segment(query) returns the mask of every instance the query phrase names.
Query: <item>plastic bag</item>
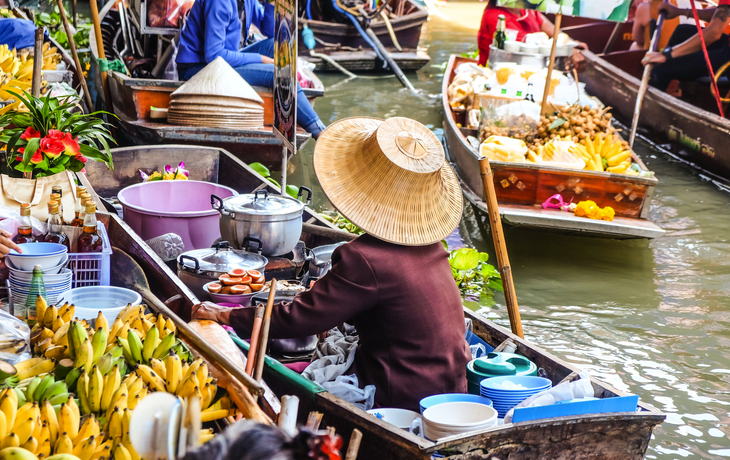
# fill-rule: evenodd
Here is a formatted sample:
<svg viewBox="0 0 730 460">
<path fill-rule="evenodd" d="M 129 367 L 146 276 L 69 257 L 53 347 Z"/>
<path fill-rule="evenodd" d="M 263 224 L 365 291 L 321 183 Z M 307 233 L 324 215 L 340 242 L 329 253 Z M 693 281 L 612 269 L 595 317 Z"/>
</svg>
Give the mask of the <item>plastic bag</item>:
<svg viewBox="0 0 730 460">
<path fill-rule="evenodd" d="M 149 27 L 177 27 L 180 17 L 192 6 L 193 2 L 189 0 L 148 0 L 147 5 L 147 19 Z"/>
<path fill-rule="evenodd" d="M 5 207 L 0 207 L 0 229 L 4 230 L 10 233 L 12 238 L 17 234 L 17 230 L 21 216 L 18 212 Z M 46 224 L 31 215 L 30 220 L 31 218 L 32 233 L 36 236 L 47 234 L 46 228 Z"/>
<path fill-rule="evenodd" d="M 526 154 L 528 150 L 524 141 L 502 136 L 489 136 L 480 146 L 480 155 L 488 158 L 493 161 L 502 161 L 524 163 Z"/>
<path fill-rule="evenodd" d="M 355 374 L 347 376 L 343 375 L 339 376 L 332 382 L 325 382 L 320 385 L 327 390 L 331 394 L 347 401 L 366 411 L 372 409 L 374 405 L 374 397 L 376 389 L 375 385 L 367 385 L 364 389 L 360 389 L 358 380 Z"/>
<path fill-rule="evenodd" d="M 0 310 L 0 360 L 13 364 L 30 359 L 31 357 L 30 334 L 30 327 L 23 321 L 17 319 L 4 311 Z"/>
<path fill-rule="evenodd" d="M 575 399 L 593 398 L 595 396 L 593 387 L 590 381 L 590 377 L 588 371 L 582 371 L 579 375 L 580 379 L 570 382 L 565 382 L 549 389 L 531 396 L 518 404 L 514 408 L 543 406 L 554 404 L 559 401 L 565 401 Z M 513 407 L 505 416 L 504 423 L 511 423 L 514 409 Z"/>
</svg>

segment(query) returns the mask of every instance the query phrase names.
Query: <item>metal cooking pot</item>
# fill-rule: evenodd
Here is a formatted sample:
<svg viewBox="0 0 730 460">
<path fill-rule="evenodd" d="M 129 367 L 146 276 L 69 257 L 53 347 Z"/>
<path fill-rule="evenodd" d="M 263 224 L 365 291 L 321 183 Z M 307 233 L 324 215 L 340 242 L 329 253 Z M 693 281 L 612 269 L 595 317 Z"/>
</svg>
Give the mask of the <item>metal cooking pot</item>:
<svg viewBox="0 0 730 460">
<path fill-rule="evenodd" d="M 268 262 L 267 258 L 257 253 L 232 249 L 227 241 L 222 241 L 209 248 L 190 251 L 179 255 L 177 265 L 177 275 L 193 292 L 200 299 L 207 299 L 208 295 L 203 289 L 203 285 L 211 281 L 216 280 L 222 275 L 235 268 L 242 268 L 246 270 L 256 270 L 264 274 L 266 266 Z M 257 243 L 260 250 L 261 242 L 248 238 L 245 243 L 246 248 L 251 250 L 251 243 Z"/>
<path fill-rule="evenodd" d="M 323 276 L 331 269 L 332 265 L 331 257 L 336 248 L 347 243 L 343 242 L 339 243 L 320 246 L 310 250 L 307 259 L 309 262 L 309 278 L 318 278 Z"/>
<path fill-rule="evenodd" d="M 222 238 L 229 241 L 237 249 L 241 248 L 245 237 L 255 238 L 262 242 L 263 254 L 267 256 L 278 256 L 286 254 L 294 249 L 301 235 L 302 227 L 302 215 L 304 207 L 311 201 L 312 191 L 305 187 L 300 187 L 297 199 L 281 195 L 269 195 L 266 190 L 259 190 L 252 194 L 245 194 L 223 199 L 215 195 L 211 195 L 211 206 L 220 212 L 221 216 L 219 224 Z M 306 204 L 299 200 L 306 190 L 307 194 Z"/>
<path fill-rule="evenodd" d="M 288 339 L 269 339 L 269 347 L 272 351 L 284 354 L 302 354 L 312 352 L 317 346 L 318 340 L 316 334 L 308 337 Z M 292 301 L 296 295 L 302 293 L 299 291 L 277 291 L 275 295 L 275 303 L 286 301 Z M 261 303 L 265 305 L 268 300 L 269 292 L 262 292 L 252 296 L 251 303 L 254 307 Z"/>
</svg>

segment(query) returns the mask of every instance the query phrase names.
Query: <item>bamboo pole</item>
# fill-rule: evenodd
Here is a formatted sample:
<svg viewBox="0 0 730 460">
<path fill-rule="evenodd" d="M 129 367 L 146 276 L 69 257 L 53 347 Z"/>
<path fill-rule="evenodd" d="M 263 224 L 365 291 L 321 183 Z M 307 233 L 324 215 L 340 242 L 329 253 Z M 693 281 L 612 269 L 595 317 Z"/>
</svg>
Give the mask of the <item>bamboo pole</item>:
<svg viewBox="0 0 730 460">
<path fill-rule="evenodd" d="M 97 46 L 98 59 L 106 59 L 101 29 L 98 7 L 96 0 L 90 0 L 90 4 L 95 35 Z M 113 113 L 113 107 L 108 79 L 108 75 L 106 71 L 102 71 L 100 65 L 100 75 L 105 99 L 106 109 L 108 112 Z"/>
<path fill-rule="evenodd" d="M 356 460 L 358 454 L 361 441 L 363 436 L 361 431 L 355 428 L 352 433 L 346 454 L 345 460 Z"/>
<path fill-rule="evenodd" d="M 260 335 L 263 318 L 265 311 L 265 306 L 259 305 L 256 309 L 250 342 L 249 353 L 248 353 L 245 371 L 247 375 L 253 376 L 254 372 Z"/>
<path fill-rule="evenodd" d="M 275 278 L 271 280 L 271 286 L 265 312 L 264 314 L 256 357 L 256 362 L 255 371 L 253 377 L 256 382 L 260 382 L 262 377 L 269 334 L 271 318 L 276 292 L 276 285 L 277 281 Z"/>
<path fill-rule="evenodd" d="M 34 58 L 32 76 L 31 94 L 35 97 L 40 97 L 41 84 L 42 78 L 43 52 L 42 49 L 44 38 L 44 27 L 38 27 L 35 31 Z"/>
<path fill-rule="evenodd" d="M 556 51 L 557 40 L 560 30 L 562 19 L 562 13 L 557 13 L 555 19 L 554 32 L 553 34 L 551 51 L 543 96 L 541 107 L 541 113 L 544 115 L 548 115 L 551 111 L 547 103 L 549 92 L 551 85 L 551 80 L 552 72 L 554 68 Z"/>
<path fill-rule="evenodd" d="M 68 38 L 69 46 L 76 69 L 76 73 L 82 87 L 87 105 L 90 112 L 95 112 L 90 93 L 86 82 L 73 38 L 62 0 L 57 0 L 62 22 Z"/>
<path fill-rule="evenodd" d="M 494 242 L 497 259 L 502 280 L 509 318 L 512 332 L 522 338 L 524 338 L 518 304 L 507 250 L 495 192 L 493 173 L 490 167 L 488 158 L 481 158 L 480 163 L 481 175 L 484 187 L 485 199 L 488 209 L 492 237 Z"/>
</svg>

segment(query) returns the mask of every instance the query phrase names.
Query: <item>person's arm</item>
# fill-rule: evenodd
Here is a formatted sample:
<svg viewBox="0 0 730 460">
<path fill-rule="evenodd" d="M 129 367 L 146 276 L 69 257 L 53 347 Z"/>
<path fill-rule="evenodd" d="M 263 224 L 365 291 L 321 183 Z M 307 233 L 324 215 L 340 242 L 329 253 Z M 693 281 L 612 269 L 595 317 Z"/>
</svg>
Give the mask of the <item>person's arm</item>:
<svg viewBox="0 0 730 460">
<path fill-rule="evenodd" d="M 544 15 L 538 12 L 539 19 L 541 20 L 541 31 L 545 33 L 552 38 L 555 32 L 555 28 L 553 23 Z"/>
<path fill-rule="evenodd" d="M 256 26 L 260 31 L 264 35 L 268 38 L 274 38 L 275 30 L 275 7 L 273 3 L 268 3 L 262 4 L 255 0 L 254 12 L 252 18 L 252 24 Z"/>
<path fill-rule="evenodd" d="M 14 250 L 21 254 L 22 252 L 21 248 L 10 239 L 11 235 L 3 230 L 0 230 L 0 256 L 3 257 L 9 253 L 12 248 Z"/>
<path fill-rule="evenodd" d="M 225 49 L 226 34 L 226 30 L 231 17 L 235 14 L 238 15 L 237 11 L 232 11 L 229 2 L 214 0 L 212 1 L 206 1 L 204 9 L 205 13 L 204 23 L 205 27 L 204 35 L 205 39 L 205 58 L 207 63 L 209 63 L 221 56 L 227 63 L 233 67 L 239 66 L 251 63 L 258 63 L 262 62 L 261 54 L 253 53 L 243 53 L 236 51 Z"/>
<path fill-rule="evenodd" d="M 649 25 L 651 18 L 651 5 L 648 3 L 643 3 L 638 5 L 634 19 L 632 30 L 633 42 L 631 46 L 631 50 L 640 50 L 645 48 L 645 28 Z"/>
<path fill-rule="evenodd" d="M 312 289 L 296 296 L 292 302 L 282 302 L 273 307 L 270 331 L 270 338 L 296 338 L 317 334 L 337 326 L 372 307 L 377 302 L 378 290 L 374 273 L 365 257 L 351 245 L 347 244 L 338 248 L 333 254 L 333 267 L 327 274 L 315 283 Z M 254 318 L 255 308 L 228 309 L 209 304 L 201 304 L 193 307 L 192 318 L 213 320 L 233 327 L 239 335 L 246 338 L 250 336 Z"/>
<path fill-rule="evenodd" d="M 666 11 L 666 19 L 673 19 L 680 16 L 693 17 L 692 10 L 691 8 L 679 8 L 666 2 L 664 2 L 658 6 L 658 12 Z M 714 16 L 716 8 L 709 8 L 701 9 L 697 9 L 699 20 L 706 22 L 710 22 Z"/>
<path fill-rule="evenodd" d="M 730 19 L 730 5 L 722 5 L 711 10 L 714 11 L 710 22 L 703 32 L 706 44 L 709 45 L 718 40 L 722 35 Z M 702 46 L 699 34 L 695 34 L 691 38 L 680 44 L 671 48 L 671 58 L 675 58 L 691 54 L 701 50 Z M 663 53 L 656 52 L 654 53 L 647 53 L 642 62 L 645 66 L 650 63 L 655 64 L 665 63 L 668 57 Z"/>
</svg>

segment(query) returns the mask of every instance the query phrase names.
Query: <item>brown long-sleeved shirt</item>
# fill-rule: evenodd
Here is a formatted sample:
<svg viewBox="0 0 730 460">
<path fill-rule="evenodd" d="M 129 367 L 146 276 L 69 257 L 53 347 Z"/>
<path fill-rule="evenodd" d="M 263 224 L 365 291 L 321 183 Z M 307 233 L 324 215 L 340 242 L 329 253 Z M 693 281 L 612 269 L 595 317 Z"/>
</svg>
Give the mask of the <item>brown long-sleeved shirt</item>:
<svg viewBox="0 0 730 460">
<path fill-rule="evenodd" d="M 352 370 L 358 376 L 361 386 L 372 384 L 376 386 L 375 402 L 380 407 L 399 407 L 418 411 L 420 398 L 441 393 L 466 392 L 466 366 L 471 356 L 464 338 L 465 328 L 460 294 L 453 280 L 447 253 L 440 243 L 416 247 L 391 244 L 366 234 L 334 250 L 332 269 L 307 292 L 297 296 L 293 302 L 285 302 L 275 305 L 272 314 L 270 334 L 271 338 L 296 338 L 323 332 L 346 322 L 356 325 L 360 340 Z M 232 310 L 229 324 L 242 336 L 250 336 L 255 308 Z"/>
</svg>

